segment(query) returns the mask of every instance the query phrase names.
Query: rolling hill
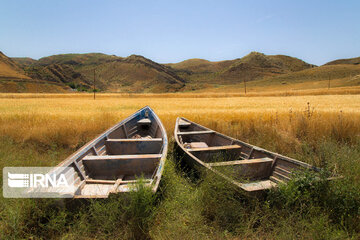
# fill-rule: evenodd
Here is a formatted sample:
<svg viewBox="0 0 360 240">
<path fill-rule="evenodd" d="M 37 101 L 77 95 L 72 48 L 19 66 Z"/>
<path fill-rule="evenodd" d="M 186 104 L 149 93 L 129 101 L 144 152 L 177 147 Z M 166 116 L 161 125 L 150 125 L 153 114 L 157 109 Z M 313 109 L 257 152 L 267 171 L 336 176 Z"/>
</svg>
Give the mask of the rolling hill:
<svg viewBox="0 0 360 240">
<path fill-rule="evenodd" d="M 1 52 L 0 53 L 0 78 L 7 79 L 30 79 L 30 77 L 26 76 L 24 72 L 13 60 L 9 58 Z"/>
<path fill-rule="evenodd" d="M 62 64 L 71 65 L 75 67 L 80 67 L 90 65 L 99 65 L 105 63 L 123 59 L 122 57 L 118 57 L 114 55 L 109 55 L 101 53 L 88 53 L 86 54 L 61 54 L 40 58 L 36 63 L 36 65 L 47 66 L 47 65 L 56 64 Z"/>
<path fill-rule="evenodd" d="M 220 71 L 234 63 L 235 60 L 231 60 L 223 61 L 213 62 L 203 59 L 190 59 L 177 63 L 173 63 L 167 64 L 165 65 L 169 66 L 178 71 L 182 71 L 190 73 L 214 73 Z"/>
<path fill-rule="evenodd" d="M 75 86 L 84 89 L 91 89 L 94 77 L 94 69 L 96 72 L 96 87 L 104 91 L 121 92 L 171 92 L 178 91 L 185 86 L 185 80 L 178 76 L 172 68 L 159 64 L 139 55 L 134 55 L 124 58 L 113 55 L 109 55 L 98 53 L 91 53 L 89 54 L 64 54 L 51 56 L 42 58 L 37 61 L 24 66 L 24 70 L 29 76 L 47 81 L 60 83 L 74 87 Z"/>
<path fill-rule="evenodd" d="M 16 58 L 11 58 L 19 67 L 24 68 L 27 66 L 34 64 L 38 61 L 37 60 L 30 58 L 26 57 L 20 58 L 22 57 L 14 57 Z"/>
<path fill-rule="evenodd" d="M 219 81 L 223 80 L 227 83 L 236 83 L 240 81 L 251 81 L 262 78 L 275 76 L 288 73 L 295 72 L 314 67 L 314 65 L 309 64 L 299 59 L 283 55 L 267 55 L 257 52 L 253 52 L 236 61 L 230 66 L 219 73 L 215 78 Z"/>
<path fill-rule="evenodd" d="M 360 65 L 360 58 L 336 60 L 318 67 L 293 57 L 282 55 L 267 55 L 256 52 L 251 53 L 239 59 L 212 62 L 204 59 L 190 59 L 178 63 L 160 64 L 139 55 L 124 57 L 99 53 L 77 54 L 62 54 L 46 57 L 36 60 L 29 58 L 16 58 L 10 59 L 2 54 L 1 67 L 3 76 L 12 77 L 22 84 L 22 89 L 14 88 L 10 91 L 28 91 L 28 88 L 23 86 L 31 82 L 49 86 L 56 86 L 55 91 L 68 91 L 72 89 L 91 91 L 94 77 L 94 70 L 96 74 L 96 87 L 102 91 L 111 92 L 173 92 L 217 88 L 221 86 L 241 86 L 244 80 L 254 87 L 280 86 L 310 82 L 319 82 L 331 79 L 339 86 L 346 86 L 359 85 Z"/>
<path fill-rule="evenodd" d="M 47 81 L 36 79 L 31 78 L 17 63 L 10 58 L 5 55 L 0 51 L 0 92 L 14 92 L 12 93 L 21 92 L 62 92 L 66 91 L 66 87 L 61 84 L 51 83 Z"/>
<path fill-rule="evenodd" d="M 360 57 L 356 57 L 358 58 L 341 59 L 335 60 L 327 63 L 324 65 L 334 65 L 345 64 L 356 65 L 360 64 Z"/>
<path fill-rule="evenodd" d="M 96 71 L 97 81 L 100 88 L 108 91 L 117 92 L 173 92 L 181 90 L 185 85 L 185 80 L 177 75 L 174 70 L 166 66 L 159 64 L 139 55 L 132 55 L 125 58 L 120 58 L 107 62 L 95 65 L 86 65 L 80 66 L 76 69 L 85 76 L 89 78 L 93 78 L 94 69 Z"/>
<path fill-rule="evenodd" d="M 74 69 L 71 65 L 63 64 L 50 64 L 45 66 L 37 65 L 32 65 L 25 68 L 25 73 L 33 79 L 40 79 L 46 81 L 50 83 L 56 83 L 61 85 L 82 87 L 86 89 L 91 89 L 92 81 L 84 76 L 80 73 L 74 70 Z"/>
<path fill-rule="evenodd" d="M 267 55 L 256 52 L 252 52 L 240 59 L 215 62 L 211 62 L 203 59 L 194 59 L 186 60 L 182 62 L 174 64 L 166 64 L 176 70 L 177 74 L 188 80 L 187 90 L 195 90 L 210 86 L 211 85 L 226 85 L 237 84 L 246 81 L 252 81 L 261 79 L 299 71 L 316 67 L 315 65 L 309 64 L 299 59 L 283 55 Z"/>
</svg>

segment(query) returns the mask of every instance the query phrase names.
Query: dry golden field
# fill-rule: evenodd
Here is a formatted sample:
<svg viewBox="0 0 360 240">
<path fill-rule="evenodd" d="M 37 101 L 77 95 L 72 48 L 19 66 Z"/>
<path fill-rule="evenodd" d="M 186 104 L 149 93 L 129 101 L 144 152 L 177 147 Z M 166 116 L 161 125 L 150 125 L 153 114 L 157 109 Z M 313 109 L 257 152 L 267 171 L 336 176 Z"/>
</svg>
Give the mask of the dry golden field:
<svg viewBox="0 0 360 240">
<path fill-rule="evenodd" d="M 73 95 L 56 95 L 46 94 L 43 99 L 40 94 L 33 98 L 23 98 L 27 94 L 14 98 L 0 98 L 0 135 L 10 137 L 17 141 L 34 140 L 46 144 L 51 142 L 72 147 L 87 140 L 128 116 L 143 106 L 148 105 L 152 107 L 160 117 L 170 136 L 172 133 L 176 117 L 182 116 L 231 135 L 242 135 L 238 130 L 242 130 L 251 134 L 251 130 L 245 127 L 258 123 L 264 122 L 270 124 L 276 124 L 278 129 L 287 135 L 291 133 L 291 127 L 303 120 L 316 130 L 316 134 L 327 135 L 326 131 L 331 131 L 334 121 L 344 119 L 353 125 L 354 133 L 358 132 L 360 127 L 360 95 L 354 95 L 289 96 L 285 97 L 220 97 L 212 98 L 188 96 L 180 94 L 168 97 L 160 95 L 136 95 L 128 96 L 105 94 L 98 94 L 97 99 L 93 100 L 91 94 Z M 2 97 L 8 97 L 14 95 L 2 95 Z"/>
<path fill-rule="evenodd" d="M 53 201 L 26 199 L 22 200 L 0 198 L 0 238 L 87 239 L 235 239 L 239 238 L 254 239 L 357 239 L 360 235 L 360 132 L 360 95 L 343 95 L 339 91 L 329 95 L 319 95 L 287 96 L 242 96 L 238 94 L 211 93 L 187 94 L 98 94 L 94 101 L 91 94 L 0 94 L 0 167 L 11 166 L 54 166 L 89 140 L 145 105 L 151 106 L 163 122 L 171 140 L 176 117 L 182 116 L 218 131 L 261 147 L 287 155 L 339 174 L 345 178 L 330 185 L 324 184 L 310 185 L 305 181 L 290 185 L 278 192 L 270 192 L 266 199 L 251 200 L 237 195 L 234 190 L 210 177 L 199 183 L 193 183 L 175 166 L 170 149 L 160 190 L 155 196 L 142 191 L 125 200 L 119 196 L 103 201 L 91 201 L 76 207 L 73 201 L 70 205 L 55 207 Z"/>
</svg>

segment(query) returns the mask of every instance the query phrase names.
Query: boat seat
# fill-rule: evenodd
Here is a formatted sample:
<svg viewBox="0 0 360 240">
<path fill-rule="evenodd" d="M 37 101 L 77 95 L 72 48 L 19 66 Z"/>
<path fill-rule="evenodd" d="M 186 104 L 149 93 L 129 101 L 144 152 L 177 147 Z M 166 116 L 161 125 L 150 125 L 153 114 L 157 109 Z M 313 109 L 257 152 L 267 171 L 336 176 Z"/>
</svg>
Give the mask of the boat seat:
<svg viewBox="0 0 360 240">
<path fill-rule="evenodd" d="M 161 138 L 133 138 L 129 139 L 109 139 L 105 141 L 106 151 L 108 155 L 113 155 L 134 154 L 154 154 L 159 153 L 163 144 L 163 139 Z"/>
<path fill-rule="evenodd" d="M 277 186 L 277 184 L 269 180 L 265 180 L 261 181 L 253 182 L 242 184 L 241 183 L 241 188 L 246 191 L 251 192 L 261 191 L 272 188 Z"/>
<path fill-rule="evenodd" d="M 238 145 L 227 145 L 223 146 L 219 146 L 205 147 L 197 147 L 189 149 L 187 150 L 191 152 L 208 151 L 216 151 L 227 150 L 238 149 L 242 148 Z"/>
<path fill-rule="evenodd" d="M 260 179 L 268 179 L 271 173 L 271 172 L 273 161 L 271 158 L 262 158 L 258 159 L 240 160 L 232 161 L 216 162 L 212 163 L 208 163 L 208 167 L 209 166 L 216 169 L 217 168 L 224 168 L 231 167 L 231 168 L 236 176 L 246 178 L 259 180 Z"/>
<path fill-rule="evenodd" d="M 211 134 L 215 132 L 211 130 L 207 130 L 205 131 L 195 131 L 183 132 L 179 132 L 176 134 L 181 135 L 192 135 L 207 134 Z"/>
<path fill-rule="evenodd" d="M 93 179 L 88 179 L 87 178 L 86 183 L 101 184 L 116 184 L 118 185 L 123 184 L 136 183 L 140 181 L 138 180 L 124 180 L 120 179 L 120 182 L 118 178 L 118 180 L 109 180 Z M 153 180 L 151 179 L 144 179 L 141 181 L 146 182 L 150 182 Z"/>
<path fill-rule="evenodd" d="M 145 137 L 143 138 L 134 138 L 118 139 L 107 139 L 106 142 L 116 142 L 127 143 L 131 142 L 135 143 L 144 142 L 162 142 L 162 138 L 151 138 Z"/>
<path fill-rule="evenodd" d="M 258 159 L 253 159 L 241 160 L 231 161 L 219 162 L 209 163 L 209 166 L 213 167 L 222 166 L 239 165 L 245 165 L 266 164 L 271 165 L 273 161 L 271 158 L 260 158 Z"/>
<path fill-rule="evenodd" d="M 191 124 L 191 123 L 186 121 L 182 119 L 180 119 L 178 124 L 180 128 L 186 128 L 190 126 Z"/>
<path fill-rule="evenodd" d="M 133 135 L 131 138 L 124 138 L 127 139 L 152 139 L 152 137 L 150 135 L 142 136 L 138 134 Z"/>
<path fill-rule="evenodd" d="M 146 159 L 161 158 L 162 154 L 138 154 L 134 155 L 104 155 L 98 156 L 94 155 L 86 156 L 83 158 L 83 161 L 90 161 L 109 160 L 125 160 L 142 159 Z"/>
<path fill-rule="evenodd" d="M 192 142 L 188 143 L 185 143 L 184 146 L 186 149 L 199 148 L 206 148 L 209 146 L 204 142 Z"/>
<path fill-rule="evenodd" d="M 85 156 L 82 160 L 86 168 L 91 174 L 93 178 L 97 178 L 100 176 L 108 176 L 111 180 L 114 176 L 127 175 L 135 175 L 139 176 L 143 174 L 152 174 L 155 170 L 160 158 L 162 157 L 162 154 L 137 154 L 135 155 L 117 155 Z"/>
<path fill-rule="evenodd" d="M 144 118 L 136 122 L 140 125 L 150 125 L 151 124 L 151 120 L 148 118 Z"/>
</svg>

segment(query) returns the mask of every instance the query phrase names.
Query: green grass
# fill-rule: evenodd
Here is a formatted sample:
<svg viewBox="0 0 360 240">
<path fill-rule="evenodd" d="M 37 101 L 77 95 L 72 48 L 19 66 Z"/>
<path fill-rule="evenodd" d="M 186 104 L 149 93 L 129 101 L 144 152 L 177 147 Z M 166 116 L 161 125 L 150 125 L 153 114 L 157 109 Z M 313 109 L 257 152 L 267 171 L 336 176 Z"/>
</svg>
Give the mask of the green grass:
<svg viewBox="0 0 360 240">
<path fill-rule="evenodd" d="M 0 239 L 95 239 L 214 239 L 358 239 L 360 235 L 360 161 L 360 142 L 356 140 L 337 139 L 335 134 L 325 139 L 301 139 L 301 147 L 294 149 L 281 147 L 282 141 L 269 142 L 274 136 L 274 129 L 262 127 L 261 131 L 255 131 L 247 137 L 252 143 L 274 150 L 279 150 L 291 156 L 330 170 L 335 170 L 345 178 L 331 182 L 319 180 L 314 182 L 312 174 L 306 173 L 292 180 L 289 184 L 271 192 L 261 198 L 251 198 L 238 191 L 234 186 L 209 173 L 202 173 L 200 179 L 194 179 L 177 165 L 178 157 L 173 157 L 171 141 L 169 156 L 159 190 L 155 195 L 141 184 L 136 186 L 138 191 L 125 195 L 115 195 L 107 199 L 93 200 L 19 199 L 8 199 L 0 198 Z M 54 142 L 49 145 L 32 142 L 20 143 L 7 138 L 0 138 L 0 166 L 52 166 L 75 150 Z"/>
</svg>

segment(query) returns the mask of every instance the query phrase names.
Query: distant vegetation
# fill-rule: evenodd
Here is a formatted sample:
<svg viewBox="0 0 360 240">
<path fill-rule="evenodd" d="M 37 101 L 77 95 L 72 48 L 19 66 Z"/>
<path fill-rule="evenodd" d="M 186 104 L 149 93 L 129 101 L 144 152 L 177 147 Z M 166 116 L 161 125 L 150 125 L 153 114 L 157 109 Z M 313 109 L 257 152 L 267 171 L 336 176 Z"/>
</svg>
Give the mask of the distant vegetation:
<svg viewBox="0 0 360 240">
<path fill-rule="evenodd" d="M 224 91 L 231 89 L 238 91 L 242 91 L 244 81 L 246 81 L 253 92 L 267 91 L 267 88 L 285 88 L 293 90 L 299 88 L 299 83 L 308 83 L 306 88 L 323 88 L 329 85 L 324 81 L 335 80 L 331 87 L 360 86 L 360 71 L 359 58 L 336 60 L 318 67 L 293 57 L 282 55 L 267 55 L 256 52 L 251 53 L 238 59 L 215 62 L 208 61 L 203 59 L 190 59 L 178 63 L 160 64 L 139 55 L 132 55 L 126 58 L 99 53 L 79 54 L 63 54 L 46 57 L 36 60 L 29 58 L 15 58 L 11 59 L 2 54 L 0 60 L 0 92 L 46 92 L 50 89 L 54 92 L 61 92 L 70 91 L 69 82 L 81 85 L 83 89 L 90 89 L 94 80 L 94 70 L 97 88 L 107 92 L 158 93 L 167 92 L 180 92 L 209 90 Z"/>
<path fill-rule="evenodd" d="M 138 191 L 127 196 L 117 195 L 108 199 L 83 201 L 73 200 L 63 202 L 49 199 L 5 199 L 0 196 L 0 239 L 6 239 L 95 239 L 244 239 L 360 239 L 360 124 L 359 99 L 357 95 L 269 97 L 230 97 L 213 99 L 205 96 L 179 94 L 173 95 L 158 94 L 126 95 L 98 94 L 99 101 L 93 101 L 90 94 L 57 95 L 43 94 L 36 95 L 26 94 L 16 95 L 2 94 L 0 104 L 0 168 L 7 166 L 54 166 L 95 136 L 145 105 L 150 105 L 157 113 L 166 127 L 170 141 L 170 150 L 159 192 L 154 195 L 139 184 Z M 262 198 L 256 199 L 250 198 L 237 191 L 233 186 L 206 172 L 199 181 L 176 165 L 180 159 L 171 153 L 173 127 L 177 116 L 183 116 L 215 130 L 259 146 L 306 162 L 343 176 L 343 179 L 327 182 L 320 178 L 314 185 L 313 175 L 307 173 L 296 178 L 288 184 L 270 192 Z"/>
</svg>

